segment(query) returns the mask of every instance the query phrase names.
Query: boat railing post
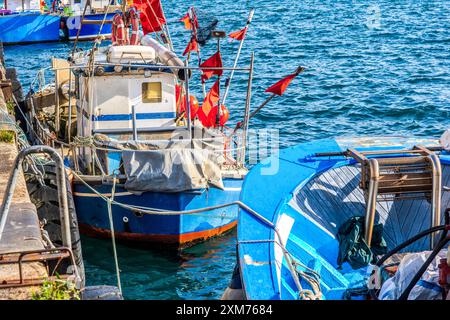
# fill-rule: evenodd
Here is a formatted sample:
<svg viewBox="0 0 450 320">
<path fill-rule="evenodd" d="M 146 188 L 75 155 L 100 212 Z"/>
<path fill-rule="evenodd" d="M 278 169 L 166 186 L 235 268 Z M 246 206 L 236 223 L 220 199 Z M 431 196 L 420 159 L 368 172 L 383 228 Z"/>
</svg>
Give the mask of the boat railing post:
<svg viewBox="0 0 450 320">
<path fill-rule="evenodd" d="M 253 71 L 254 65 L 254 54 L 252 51 L 250 62 L 249 74 L 246 100 L 244 120 L 243 125 L 241 152 L 241 154 L 239 158 L 239 162 L 243 165 L 245 163 L 247 138 L 249 122 L 250 109 L 252 90 Z"/>
<path fill-rule="evenodd" d="M 431 224 L 430 222 L 431 227 L 435 227 L 440 225 L 441 221 L 441 208 L 442 186 L 442 171 L 439 159 L 436 154 L 433 154 L 428 157 L 428 160 L 432 169 L 433 181 L 432 187 L 431 204 Z M 433 250 L 435 243 L 435 234 L 432 233 L 430 236 L 430 249 Z"/>
<path fill-rule="evenodd" d="M 373 229 L 375 220 L 376 208 L 376 202 L 378 190 L 379 176 L 379 165 L 377 159 L 369 159 L 368 162 L 370 169 L 370 174 L 369 191 L 367 200 L 367 204 L 365 222 L 365 232 L 364 237 L 367 244 L 371 248 L 371 242 L 373 233 Z"/>
<path fill-rule="evenodd" d="M 66 182 L 64 165 L 62 157 L 52 148 L 48 146 L 38 146 L 29 147 L 20 151 L 17 157 L 16 157 L 13 169 L 9 177 L 8 183 L 6 187 L 5 194 L 0 211 L 0 242 L 5 227 L 17 182 L 19 171 L 26 156 L 33 154 L 45 153 L 50 155 L 52 159 L 56 164 L 57 169 L 56 174 L 58 193 L 59 207 L 63 246 L 70 248 L 72 247 L 70 228 L 70 221 L 68 207 L 67 189 Z"/>
<path fill-rule="evenodd" d="M 136 109 L 135 105 L 133 105 L 131 106 L 132 110 L 132 122 L 133 136 L 133 140 L 136 142 L 138 139 L 137 128 L 136 119 L 137 121 L 136 114 Z"/>
</svg>

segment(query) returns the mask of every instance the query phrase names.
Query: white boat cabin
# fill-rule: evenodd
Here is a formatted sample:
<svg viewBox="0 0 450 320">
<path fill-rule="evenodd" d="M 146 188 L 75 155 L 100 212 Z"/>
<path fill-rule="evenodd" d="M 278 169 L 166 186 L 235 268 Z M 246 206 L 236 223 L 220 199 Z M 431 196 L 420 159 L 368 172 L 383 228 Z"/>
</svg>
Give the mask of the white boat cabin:
<svg viewBox="0 0 450 320">
<path fill-rule="evenodd" d="M 153 48 L 142 46 L 113 46 L 101 49 L 96 55 L 96 63 L 101 64 L 102 61 L 111 64 L 96 67 L 94 76 L 90 77 L 81 71 L 77 77 L 78 90 L 77 113 L 79 136 L 90 136 L 97 133 L 106 134 L 118 134 L 140 132 L 167 131 L 176 128 L 176 95 L 175 90 L 177 79 L 173 72 L 162 67 L 155 69 L 156 55 Z M 88 57 L 79 56 L 74 63 L 85 63 Z M 148 64 L 150 68 L 141 67 Z"/>
<path fill-rule="evenodd" d="M 40 11 L 40 1 L 38 0 L 8 0 L 4 2 L 5 6 L 5 8 L 14 12 L 20 12 L 25 11 L 23 12 L 30 11 Z"/>
</svg>

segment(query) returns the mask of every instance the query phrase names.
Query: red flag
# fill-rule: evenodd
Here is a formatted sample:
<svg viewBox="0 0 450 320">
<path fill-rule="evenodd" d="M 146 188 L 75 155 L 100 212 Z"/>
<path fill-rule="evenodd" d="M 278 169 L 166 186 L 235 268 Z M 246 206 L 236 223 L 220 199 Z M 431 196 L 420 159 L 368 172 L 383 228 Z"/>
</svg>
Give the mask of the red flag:
<svg viewBox="0 0 450 320">
<path fill-rule="evenodd" d="M 229 37 L 239 41 L 242 41 L 245 37 L 248 27 L 246 27 L 241 30 L 234 32 L 230 34 L 229 33 Z"/>
<path fill-rule="evenodd" d="M 181 85 L 176 84 L 178 85 L 175 86 L 177 111 L 179 113 L 181 113 L 186 110 L 186 102 L 184 98 L 184 96 L 182 92 L 182 88 Z"/>
<path fill-rule="evenodd" d="M 219 51 L 202 63 L 200 66 L 202 69 L 203 74 L 202 75 L 202 82 L 206 81 L 206 80 L 211 78 L 214 74 L 220 76 L 223 74 L 223 70 L 219 69 L 212 70 L 210 69 L 203 69 L 203 68 L 207 67 L 220 68 L 222 67 L 222 59 Z"/>
<path fill-rule="evenodd" d="M 192 37 L 185 50 L 183 53 L 183 57 L 184 56 L 188 53 L 192 51 L 197 51 L 198 53 L 198 44 L 195 38 L 196 37 Z"/>
<path fill-rule="evenodd" d="M 193 25 L 197 30 L 199 27 L 198 20 L 196 15 L 195 12 L 194 8 L 191 8 L 191 15 L 188 13 L 179 20 L 185 23 L 185 29 L 190 30 L 194 29 L 193 28 Z M 191 21 L 191 16 L 192 14 L 192 19 Z"/>
<path fill-rule="evenodd" d="M 210 127 L 215 126 L 217 113 L 217 108 L 214 108 L 218 102 L 220 98 L 219 91 L 219 85 L 221 81 L 217 80 L 208 93 L 205 98 L 201 107 L 198 111 L 198 115 L 199 119 L 205 127 Z"/>
<path fill-rule="evenodd" d="M 140 18 L 143 31 L 144 35 L 149 33 L 161 31 L 164 24 L 166 24 L 166 20 L 161 6 L 160 0 L 134 0 L 133 5 L 136 9 L 140 11 Z"/>
<path fill-rule="evenodd" d="M 187 13 L 184 17 L 179 20 L 183 22 L 184 22 L 185 28 L 185 29 L 190 30 L 192 29 L 192 25 L 190 20 L 189 13 Z"/>
<path fill-rule="evenodd" d="M 281 96 L 287 88 L 291 82 L 291 81 L 299 74 L 296 73 L 292 74 L 279 81 L 264 91 L 267 92 L 268 92 Z"/>
</svg>

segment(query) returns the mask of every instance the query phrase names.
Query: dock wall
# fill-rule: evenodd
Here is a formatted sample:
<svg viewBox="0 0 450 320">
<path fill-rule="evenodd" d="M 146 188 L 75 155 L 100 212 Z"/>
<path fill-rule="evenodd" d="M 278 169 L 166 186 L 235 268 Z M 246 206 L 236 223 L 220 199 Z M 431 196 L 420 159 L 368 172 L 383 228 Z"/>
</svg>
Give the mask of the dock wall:
<svg viewBox="0 0 450 320">
<path fill-rule="evenodd" d="M 23 262 L 23 279 L 28 285 L 19 285 L 19 264 L 7 264 L 1 263 L 2 257 L 9 253 L 44 249 L 43 241 L 36 208 L 30 200 L 23 171 L 21 172 L 18 179 L 8 217 L 0 242 L 0 299 L 30 299 L 33 291 L 39 287 L 33 284 L 34 279 L 42 279 L 48 277 L 47 270 L 42 262 Z M 8 72 L 4 65 L 3 50 L 0 43 L 0 134 L 7 132 L 16 133 L 15 119 L 11 105 L 13 90 L 12 83 L 18 79 L 7 79 Z M 6 141 L 4 137 L 0 142 L 0 204 L 6 196 L 5 191 L 10 174 L 14 167 L 15 160 L 19 151 L 17 141 Z"/>
</svg>

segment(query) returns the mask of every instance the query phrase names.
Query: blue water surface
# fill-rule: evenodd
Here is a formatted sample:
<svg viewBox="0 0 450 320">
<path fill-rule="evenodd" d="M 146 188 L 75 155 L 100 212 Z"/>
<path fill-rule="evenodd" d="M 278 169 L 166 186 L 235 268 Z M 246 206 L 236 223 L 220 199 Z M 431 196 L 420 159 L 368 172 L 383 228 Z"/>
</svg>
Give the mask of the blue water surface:
<svg viewBox="0 0 450 320">
<path fill-rule="evenodd" d="M 240 62 L 242 66 L 249 63 L 251 51 L 255 52 L 252 107 L 256 108 L 268 95 L 264 90 L 280 78 L 294 71 L 298 65 L 306 66 L 306 71 L 294 81 L 284 96 L 275 99 L 252 120 L 251 127 L 256 128 L 272 128 L 280 130 L 280 142 L 283 147 L 314 139 L 346 135 L 397 135 L 438 136 L 449 126 L 450 96 L 450 5 L 448 0 L 402 0 L 366 1 L 332 0 L 272 1 L 192 0 L 186 1 L 162 0 L 169 23 L 176 51 L 182 54 L 190 36 L 179 21 L 191 4 L 220 20 L 218 28 L 230 32 L 243 28 L 250 7 L 256 8 L 254 20 L 245 43 Z M 179 255 L 163 250 L 141 250 L 118 246 L 124 296 L 129 299 L 214 299 L 219 298 L 230 279 L 235 259 L 236 236 L 231 234 L 192 248 Z M 27 89 L 40 68 L 47 66 L 51 56 L 66 57 L 72 45 L 67 43 L 9 46 L 5 49 L 7 66 L 18 68 L 19 76 Z M 83 245 L 88 284 L 115 284 L 115 274 L 110 241 L 83 238 Z M 230 123 L 234 123 L 242 118 L 246 91 L 247 75 L 238 74 L 232 84 L 232 92 L 227 103 L 231 113 Z M 221 47 L 225 65 L 232 65 L 239 42 L 224 40 Z M 209 42 L 202 50 L 202 56 L 207 57 L 216 51 L 214 42 Z M 194 92 L 199 92 L 199 86 L 192 83 Z M 82 48 L 89 48 L 91 44 L 82 42 Z"/>
</svg>

